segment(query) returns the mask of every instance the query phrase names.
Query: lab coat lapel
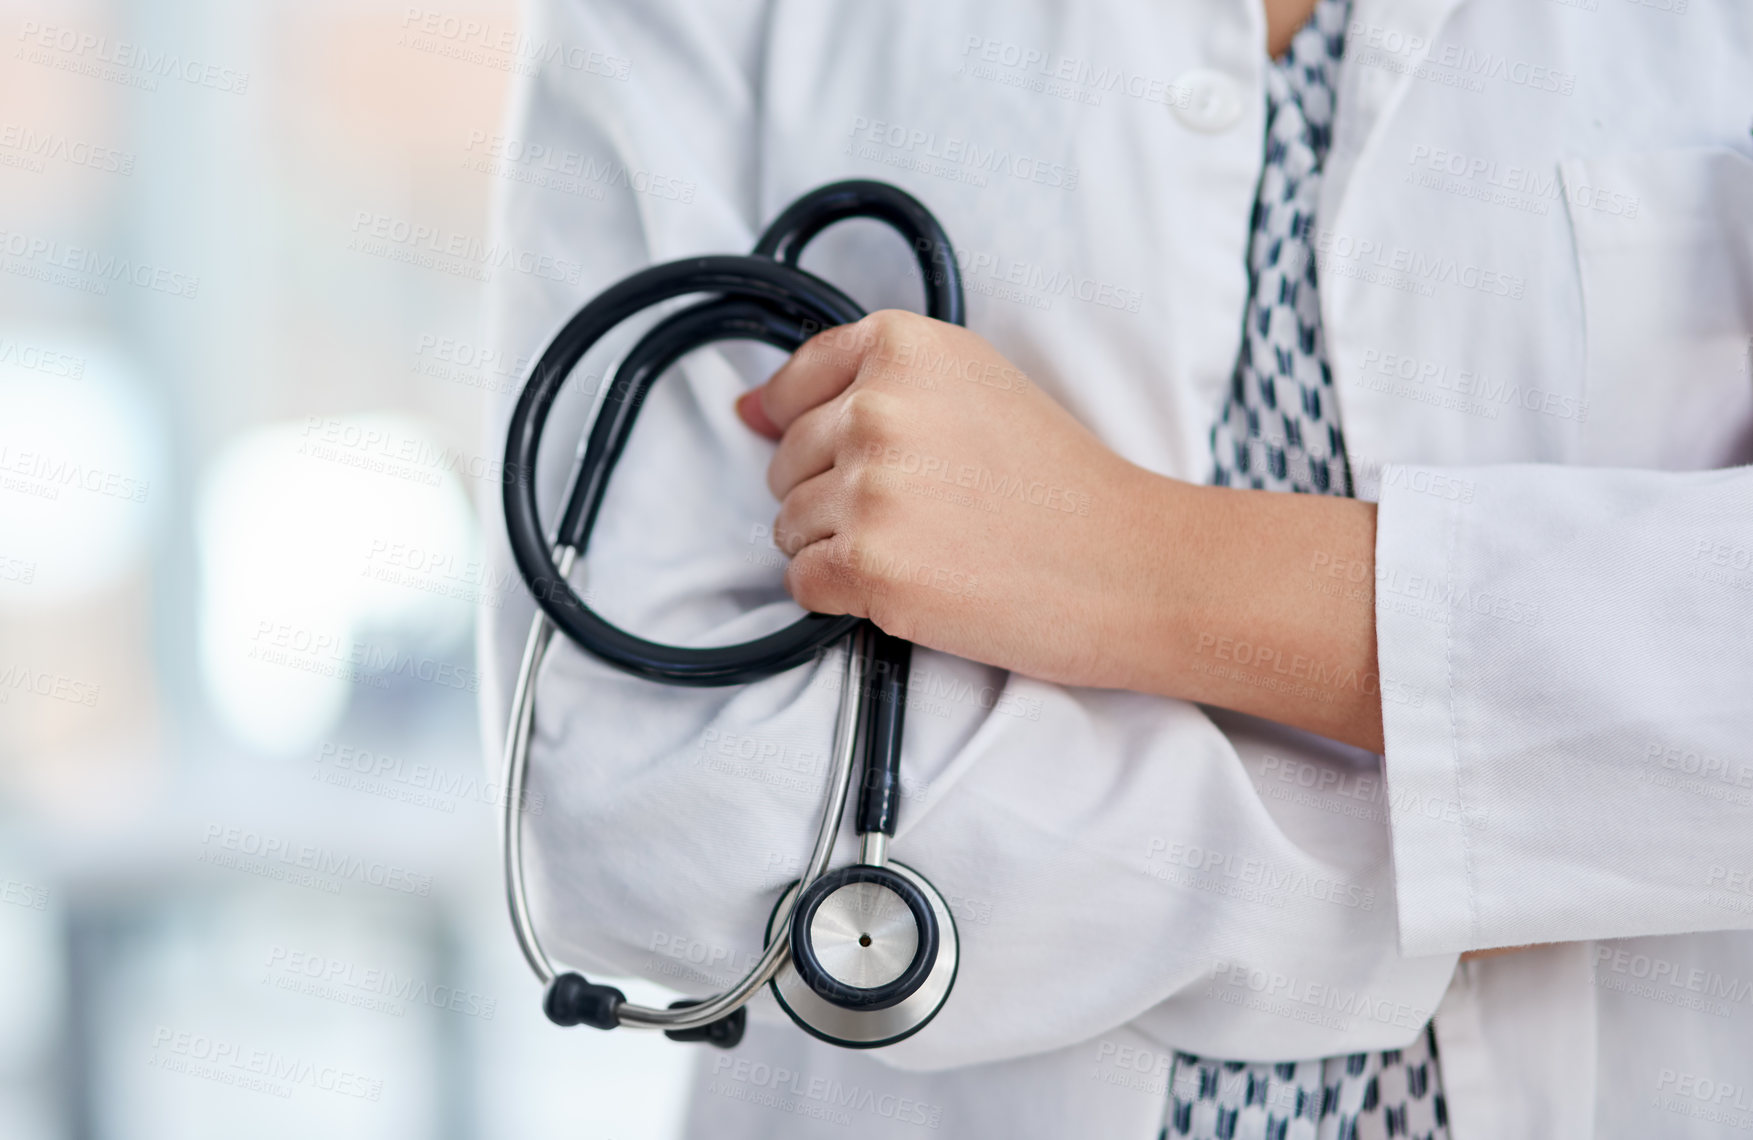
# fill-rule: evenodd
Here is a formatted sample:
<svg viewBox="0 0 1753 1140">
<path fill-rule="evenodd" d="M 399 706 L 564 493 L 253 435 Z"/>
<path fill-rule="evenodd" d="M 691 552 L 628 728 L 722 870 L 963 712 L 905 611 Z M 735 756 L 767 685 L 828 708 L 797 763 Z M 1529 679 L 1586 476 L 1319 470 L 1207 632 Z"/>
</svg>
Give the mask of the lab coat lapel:
<svg viewBox="0 0 1753 1140">
<path fill-rule="evenodd" d="M 1326 160 L 1317 212 L 1318 233 L 1342 227 L 1346 208 L 1352 205 L 1352 178 L 1361 156 L 1368 150 L 1398 106 L 1445 22 L 1467 0 L 1354 0 L 1347 29 L 1346 64 L 1340 71 L 1334 134 Z M 1323 285 L 1318 292 L 1330 354 L 1344 316 L 1337 302 L 1344 292 Z M 1371 41 L 1392 45 L 1391 51 L 1413 43 L 1422 45 L 1415 51 L 1406 52 L 1398 69 L 1359 65 L 1359 55 L 1380 51 Z M 1374 499 L 1376 490 L 1372 479 L 1359 480 L 1357 471 L 1352 472 L 1359 497 Z M 1351 427 L 1338 383 L 1333 392 L 1341 423 Z M 1369 448 L 1365 454 L 1380 455 L 1379 449 Z"/>
<path fill-rule="evenodd" d="M 1339 218 L 1356 161 L 1389 113 L 1399 103 L 1414 77 L 1414 72 L 1450 15 L 1467 0 L 1353 0 L 1345 50 L 1347 65 L 1341 68 L 1334 139 L 1325 163 L 1319 209 L 1323 223 Z M 1417 53 L 1408 53 L 1404 67 L 1395 72 L 1379 67 L 1356 66 L 1356 56 L 1373 50 L 1370 36 L 1395 37 L 1397 43 L 1423 42 Z"/>
</svg>

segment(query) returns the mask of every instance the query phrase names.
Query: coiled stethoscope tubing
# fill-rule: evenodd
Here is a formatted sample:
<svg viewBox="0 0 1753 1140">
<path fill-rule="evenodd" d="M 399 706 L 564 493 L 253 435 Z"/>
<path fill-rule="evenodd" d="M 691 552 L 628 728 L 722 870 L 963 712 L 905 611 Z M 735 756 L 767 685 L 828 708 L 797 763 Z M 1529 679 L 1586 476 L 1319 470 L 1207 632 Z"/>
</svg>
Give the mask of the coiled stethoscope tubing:
<svg viewBox="0 0 1753 1140">
<path fill-rule="evenodd" d="M 812 970 L 806 984 L 838 1007 L 856 1011 L 871 1026 L 856 1030 L 812 1026 L 797 998 L 814 999 L 794 985 L 774 992 L 793 1019 L 816 1036 L 859 1048 L 885 1044 L 916 1031 L 937 1012 L 954 980 L 958 946 L 948 906 L 916 871 L 886 861 L 886 837 L 893 834 L 899 783 L 900 738 L 910 646 L 851 616 L 808 614 L 776 633 L 735 645 L 700 648 L 668 647 L 627 633 L 596 615 L 572 588 L 567 576 L 585 551 L 611 474 L 650 386 L 682 356 L 707 344 L 731 339 L 756 340 L 792 352 L 816 331 L 860 320 L 865 313 L 839 289 L 796 266 L 808 241 L 834 222 L 859 217 L 883 221 L 909 241 L 925 284 L 928 316 L 960 325 L 966 318 L 955 252 L 937 221 L 916 199 L 884 183 L 857 181 L 824 186 L 796 201 L 766 230 L 752 255 L 690 258 L 653 267 L 614 285 L 578 311 L 543 349 L 513 410 L 508 435 L 502 502 L 513 556 L 537 603 L 515 689 L 505 748 L 501 827 L 507 901 L 523 957 L 548 988 L 544 1009 L 557 1023 L 661 1028 L 674 1037 L 734 1044 L 741 1034 L 741 1007 L 755 991 L 778 976 L 795 948 Z M 670 684 L 712 686 L 745 683 L 800 665 L 852 633 L 846 653 L 833 752 L 818 834 L 802 878 L 780 901 L 768 929 L 779 929 L 798 900 L 815 912 L 848 792 L 855 751 L 865 749 L 866 771 L 856 823 L 864 840 L 860 863 L 835 873 L 850 884 L 887 882 L 920 921 L 917 951 L 904 975 L 865 989 L 838 984 L 816 962 L 809 929 L 771 939 L 751 971 L 725 992 L 664 1010 L 629 1002 L 619 991 L 558 970 L 543 948 L 530 914 L 522 864 L 521 813 L 539 668 L 556 628 L 592 654 L 628 672 Z M 647 332 L 614 370 L 552 534 L 543 531 L 533 479 L 543 430 L 556 397 L 574 367 L 603 336 L 646 307 L 698 293 L 710 296 L 663 319 Z"/>
</svg>

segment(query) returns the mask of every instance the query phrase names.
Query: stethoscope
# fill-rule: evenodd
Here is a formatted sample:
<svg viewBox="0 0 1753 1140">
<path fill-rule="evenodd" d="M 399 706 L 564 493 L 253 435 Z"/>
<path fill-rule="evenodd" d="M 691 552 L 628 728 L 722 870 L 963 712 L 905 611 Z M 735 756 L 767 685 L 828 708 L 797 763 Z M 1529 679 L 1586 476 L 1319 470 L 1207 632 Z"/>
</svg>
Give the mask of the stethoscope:
<svg viewBox="0 0 1753 1140">
<path fill-rule="evenodd" d="M 821 1040 L 855 1049 L 896 1043 L 923 1028 L 943 1006 L 955 981 L 960 945 L 953 917 L 941 894 L 917 871 L 888 857 L 900 795 L 899 769 L 911 645 L 856 617 L 808 613 L 785 629 L 741 644 L 687 649 L 646 641 L 603 620 L 573 590 L 567 577 L 585 550 L 611 474 L 650 386 L 686 353 L 715 342 L 749 339 L 793 352 L 816 331 L 851 323 L 866 315 L 844 292 L 796 266 L 806 244 L 832 223 L 859 216 L 884 222 L 909 242 L 923 275 L 929 316 L 961 325 L 965 319 L 960 277 L 953 249 L 937 220 L 914 197 L 881 182 L 851 181 L 824 186 L 798 199 L 772 223 L 749 256 L 695 257 L 655 266 L 621 281 L 581 308 L 549 342 L 535 363 L 510 419 L 502 498 L 511 550 L 539 609 L 532 622 L 512 702 L 506 746 L 502 832 L 507 898 L 517 938 L 529 965 L 546 986 L 544 1012 L 556 1024 L 663 1029 L 672 1039 L 708 1041 L 729 1049 L 743 1037 L 747 1002 L 765 983 L 795 1023 Z M 810 859 L 800 879 L 784 890 L 767 921 L 765 951 L 741 980 L 722 993 L 661 1008 L 630 1003 L 620 990 L 556 968 L 534 930 L 524 883 L 520 820 L 534 710 L 535 679 L 556 628 L 599 659 L 641 677 L 676 685 L 717 686 L 750 682 L 802 664 L 847 639 L 827 793 Z M 550 535 L 539 518 L 534 474 L 543 428 L 560 388 L 589 349 L 626 319 L 653 305 L 690 295 L 707 296 L 660 319 L 615 366 L 586 439 L 557 527 Z M 861 842 L 858 863 L 828 871 L 858 752 L 864 764 L 854 823 Z"/>
</svg>

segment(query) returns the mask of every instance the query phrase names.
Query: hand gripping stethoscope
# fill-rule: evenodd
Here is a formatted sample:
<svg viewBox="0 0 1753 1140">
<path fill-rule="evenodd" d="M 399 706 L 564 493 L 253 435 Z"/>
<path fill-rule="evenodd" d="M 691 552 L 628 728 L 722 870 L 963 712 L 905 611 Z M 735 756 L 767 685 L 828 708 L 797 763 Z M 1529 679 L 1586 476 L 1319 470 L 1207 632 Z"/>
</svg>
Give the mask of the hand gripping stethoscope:
<svg viewBox="0 0 1753 1140">
<path fill-rule="evenodd" d="M 663 1029 L 670 1038 L 734 1046 L 742 1037 L 748 1000 L 765 983 L 797 1025 L 824 1041 L 855 1049 L 896 1043 L 926 1025 L 944 1005 L 955 979 L 960 948 L 955 924 L 944 899 L 920 873 L 887 857 L 900 794 L 899 767 L 911 645 L 857 618 L 810 613 L 780 631 L 737 645 L 685 649 L 644 640 L 606 622 L 575 593 L 567 577 L 585 550 L 611 474 L 650 386 L 685 354 L 713 342 L 750 339 L 793 352 L 815 331 L 851 323 L 865 315 L 847 295 L 796 265 L 806 244 L 830 224 L 857 216 L 883 221 L 908 241 L 923 273 L 929 316 L 961 325 L 965 310 L 956 258 L 941 225 L 916 199 L 887 184 L 854 180 L 821 187 L 789 206 L 764 233 L 751 256 L 696 257 L 655 266 L 619 282 L 579 310 L 544 348 L 509 421 L 503 501 L 512 552 L 539 608 L 531 627 L 514 695 L 506 744 L 502 830 L 507 898 L 517 938 L 530 967 L 547 986 L 544 1011 L 557 1024 Z M 723 993 L 661 1009 L 628 1002 L 620 990 L 556 968 L 543 949 L 531 919 L 523 877 L 520 818 L 534 710 L 535 679 L 555 628 L 600 659 L 636 675 L 673 685 L 716 686 L 749 682 L 805 663 L 844 637 L 848 640 L 829 777 L 816 840 L 803 876 L 781 895 L 767 923 L 765 951 L 744 978 Z M 615 367 L 584 445 L 557 527 L 550 536 L 539 518 L 534 475 L 543 428 L 559 389 L 589 349 L 622 321 L 651 306 L 691 294 L 706 297 L 659 320 Z M 854 821 L 862 844 L 857 864 L 826 870 L 847 800 L 855 753 L 863 751 L 863 777 Z"/>
</svg>

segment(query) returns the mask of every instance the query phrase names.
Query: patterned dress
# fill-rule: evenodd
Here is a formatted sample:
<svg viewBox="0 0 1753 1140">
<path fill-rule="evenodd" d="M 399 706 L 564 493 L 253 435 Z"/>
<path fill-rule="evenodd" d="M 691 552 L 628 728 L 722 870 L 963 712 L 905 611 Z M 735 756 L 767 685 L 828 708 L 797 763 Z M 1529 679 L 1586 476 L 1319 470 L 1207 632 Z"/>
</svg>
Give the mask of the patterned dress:
<svg viewBox="0 0 1753 1140">
<path fill-rule="evenodd" d="M 1294 38 L 1285 56 L 1267 68 L 1267 122 L 1265 159 L 1252 218 L 1249 265 L 1251 283 L 1238 362 L 1212 437 L 1217 485 L 1348 495 L 1352 494 L 1319 311 L 1313 241 L 1323 161 L 1329 146 L 1334 115 L 1336 83 L 1348 14 L 1349 0 L 1320 0 L 1309 21 Z"/>
<path fill-rule="evenodd" d="M 1323 161 L 1330 139 L 1349 0 L 1322 0 L 1283 58 L 1267 68 L 1267 131 L 1265 161 L 1252 220 L 1249 262 L 1251 287 L 1237 367 L 1212 436 L 1215 484 L 1307 493 L 1352 494 L 1352 484 L 1336 408 L 1318 304 L 1313 234 Z M 1434 1037 L 1429 1027 L 1406 1049 L 1275 1064 L 1229 1062 L 1177 1053 L 1171 1070 L 1162 1138 L 1204 1140 L 1447 1140 L 1448 1128 Z"/>
</svg>

